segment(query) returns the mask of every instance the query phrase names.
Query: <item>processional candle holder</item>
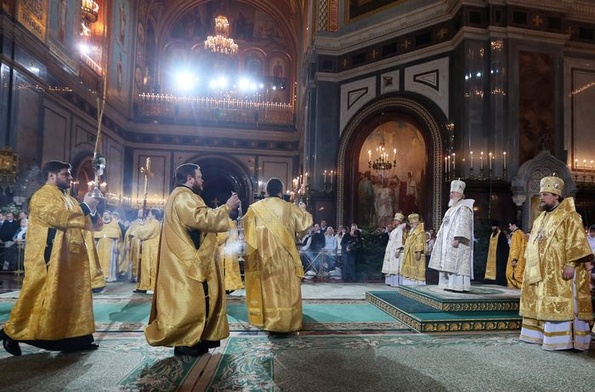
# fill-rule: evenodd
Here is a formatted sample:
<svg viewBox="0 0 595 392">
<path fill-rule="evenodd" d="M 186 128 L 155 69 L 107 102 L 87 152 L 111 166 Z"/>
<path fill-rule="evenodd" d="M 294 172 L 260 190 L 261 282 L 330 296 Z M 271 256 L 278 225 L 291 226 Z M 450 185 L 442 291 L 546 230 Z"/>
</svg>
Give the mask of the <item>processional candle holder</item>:
<svg viewBox="0 0 595 392">
<path fill-rule="evenodd" d="M 104 170 L 106 166 L 106 160 L 104 156 L 96 152 L 92 161 L 92 165 L 95 173 L 93 188 L 90 193 L 92 197 L 99 199 L 104 199 L 104 196 L 99 187 L 100 178 L 103 174 Z"/>
</svg>

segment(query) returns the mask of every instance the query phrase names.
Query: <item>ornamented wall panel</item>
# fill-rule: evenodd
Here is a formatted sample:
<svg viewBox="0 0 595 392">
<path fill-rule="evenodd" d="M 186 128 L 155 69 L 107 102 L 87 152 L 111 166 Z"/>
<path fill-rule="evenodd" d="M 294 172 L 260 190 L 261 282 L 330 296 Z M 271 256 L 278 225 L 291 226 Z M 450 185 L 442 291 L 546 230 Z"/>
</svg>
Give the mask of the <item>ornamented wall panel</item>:
<svg viewBox="0 0 595 392">
<path fill-rule="evenodd" d="M 437 104 L 441 109 L 447 118 L 449 115 L 449 58 L 443 58 L 437 60 L 431 61 L 421 64 L 408 67 L 405 70 L 404 90 L 418 93 L 428 98 Z"/>
<path fill-rule="evenodd" d="M 353 115 L 367 103 L 376 97 L 376 77 L 371 77 L 369 78 L 360 80 L 342 85 L 341 88 L 341 97 L 340 130 L 342 132 L 344 128 Z"/>
</svg>

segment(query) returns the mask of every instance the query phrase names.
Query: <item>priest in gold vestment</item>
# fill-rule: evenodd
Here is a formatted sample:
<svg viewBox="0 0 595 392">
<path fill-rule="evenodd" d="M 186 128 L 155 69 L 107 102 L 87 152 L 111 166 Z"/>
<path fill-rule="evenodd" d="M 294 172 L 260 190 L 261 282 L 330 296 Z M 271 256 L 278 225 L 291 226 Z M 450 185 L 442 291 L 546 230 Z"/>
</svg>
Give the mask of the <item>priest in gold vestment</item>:
<svg viewBox="0 0 595 392">
<path fill-rule="evenodd" d="M 507 287 L 520 289 L 522 285 L 525 263 L 525 255 L 524 257 L 527 241 L 525 233 L 519 228 L 517 222 L 509 222 L 509 228 L 511 232 L 510 241 L 510 249 L 507 264 L 506 271 Z"/>
<path fill-rule="evenodd" d="M 220 266 L 215 263 L 215 254 L 217 243 L 216 232 L 226 232 L 229 228 L 229 211 L 239 208 L 239 198 L 234 193 L 221 208 L 214 209 L 208 208 L 198 193 L 202 191 L 203 181 L 199 165 L 187 163 L 182 165 L 176 169 L 176 186 L 170 195 L 165 206 L 157 270 L 156 285 L 150 315 L 149 324 L 145 329 L 145 337 L 151 346 L 173 346 L 175 355 L 198 356 L 219 345 L 220 340 L 230 336 L 226 312 L 226 299 Z"/>
<path fill-rule="evenodd" d="M 126 230 L 124 242 L 124 253 L 121 258 L 121 263 L 126 266 L 124 267 L 128 272 L 127 278 L 131 282 L 138 282 L 138 273 L 140 269 L 140 256 L 142 253 L 142 242 L 138 239 L 137 232 L 145 223 L 144 213 L 144 209 L 140 208 L 137 213 L 138 214 L 138 218 L 132 222 L 128 229 Z"/>
<path fill-rule="evenodd" d="M 25 276 L 19 297 L 13 308 L 9 319 L 0 333 L 4 348 L 13 355 L 21 355 L 19 341 L 44 349 L 61 351 L 88 350 L 97 349 L 92 334 L 95 330 L 93 309 L 89 260 L 84 230 L 99 230 L 103 221 L 96 212 L 98 201 L 88 193 L 84 197 L 84 202 L 79 204 L 77 200 L 65 192 L 72 184 L 71 166 L 66 162 L 51 161 L 43 164 L 42 173 L 47 182 L 32 197 L 29 205 L 30 211 L 28 232 L 24 258 Z"/>
<path fill-rule="evenodd" d="M 238 234 L 238 227 L 237 220 L 230 219 L 230 228 L 227 233 L 218 233 L 217 235 L 218 249 L 216 254 L 217 258 L 217 262 L 221 264 L 223 272 L 225 289 L 227 293 L 244 288 L 244 285 L 242 281 L 239 261 L 241 244 Z"/>
<path fill-rule="evenodd" d="M 101 267 L 107 282 L 115 282 L 118 280 L 119 272 L 120 243 L 122 238 L 121 230 L 119 225 L 116 220 L 112 218 L 110 210 L 103 213 L 103 220 L 104 224 L 101 230 L 94 233 L 98 255 Z"/>
<path fill-rule="evenodd" d="M 420 220 L 419 214 L 413 213 L 406 217 L 411 227 L 404 244 L 403 262 L 401 268 L 400 274 L 402 277 L 402 285 L 426 285 L 426 260 L 425 256 L 426 240 L 426 234 L 424 229 L 424 225 Z"/>
<path fill-rule="evenodd" d="M 552 176 L 542 178 L 540 185 L 540 208 L 543 212 L 535 219 L 526 250 L 526 262 L 520 300 L 520 315 L 523 316 L 520 340 L 541 345 L 544 350 L 588 350 L 590 343 L 590 323 L 593 319 L 591 299 L 586 263 L 593 259 L 593 254 L 588 244 L 581 216 L 576 211 L 573 198 L 561 198 L 565 185 L 562 179 Z"/>
<path fill-rule="evenodd" d="M 151 209 L 148 214 L 144 225 L 138 227 L 135 232 L 135 237 L 139 240 L 142 245 L 142 251 L 140 254 L 140 266 L 137 274 L 137 284 L 135 292 L 141 292 L 154 291 L 156 280 L 156 273 L 158 254 L 159 242 L 161 230 L 161 211 L 158 209 Z"/>
<path fill-rule="evenodd" d="M 301 280 L 304 276 L 304 271 L 296 245 L 296 235 L 305 232 L 313 223 L 312 215 L 306 211 L 303 202 L 299 207 L 282 199 L 283 187 L 281 180 L 272 177 L 266 185 L 267 197 L 251 205 L 242 220 L 246 239 L 245 283 L 249 322 L 253 325 L 275 333 L 288 333 L 302 329 L 302 311 Z"/>
</svg>

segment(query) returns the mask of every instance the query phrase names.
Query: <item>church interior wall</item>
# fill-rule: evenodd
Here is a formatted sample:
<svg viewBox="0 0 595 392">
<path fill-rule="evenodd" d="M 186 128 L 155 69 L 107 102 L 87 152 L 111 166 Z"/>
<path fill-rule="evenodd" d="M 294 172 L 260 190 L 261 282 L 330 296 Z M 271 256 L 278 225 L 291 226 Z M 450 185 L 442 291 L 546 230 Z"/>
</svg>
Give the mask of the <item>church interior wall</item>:
<svg viewBox="0 0 595 392">
<path fill-rule="evenodd" d="M 308 83 L 299 81 L 295 86 L 304 86 L 306 101 L 295 114 L 300 118 L 287 127 L 223 127 L 219 124 L 175 123 L 169 128 L 158 119 L 130 119 L 135 93 L 149 89 L 151 77 L 156 81 L 162 65 L 144 68 L 147 59 L 160 57 L 150 40 L 162 42 L 186 37 L 183 24 L 175 24 L 177 37 L 168 36 L 167 27 L 173 16 L 161 19 L 158 11 L 146 2 L 131 5 L 122 0 L 111 2 L 103 18 L 110 18 L 110 40 L 108 74 L 108 109 L 104 118 L 102 149 L 109 162 L 106 172 L 109 192 L 136 199 L 143 192 L 140 171 L 144 157 L 155 155 L 156 165 L 170 174 L 178 160 L 216 151 L 228 159 L 238 160 L 237 173 L 249 173 L 251 193 L 258 193 L 258 182 L 280 175 L 288 187 L 297 175 L 309 172 L 309 188 L 335 203 L 347 196 L 325 192 L 324 171 L 342 172 L 339 162 L 342 134 L 357 115 L 371 106 L 377 98 L 401 96 L 428 108 L 428 102 L 439 108 L 440 116 L 431 107 L 435 122 L 442 127 L 453 123 L 453 133 L 442 132 L 442 154 L 456 156 L 455 174 L 469 181 L 474 196 L 507 206 L 500 210 L 508 211 L 509 183 L 519 166 L 547 147 L 558 158 L 569 165 L 579 186 L 576 205 L 587 206 L 594 179 L 591 152 L 595 150 L 590 133 L 594 54 L 593 43 L 585 32 L 594 26 L 586 13 L 582 20 L 574 8 L 562 14 L 546 10 L 555 4 L 547 1 L 538 12 L 549 24 L 541 30 L 521 17 L 531 10 L 515 5 L 469 5 L 458 2 L 393 2 L 383 9 L 378 2 L 369 2 L 371 9 L 341 22 L 337 31 L 310 32 L 316 44 L 309 48 L 315 68 Z M 72 70 L 68 45 L 62 45 L 57 22 L 50 17 L 47 38 L 39 38 L 34 26 L 7 23 L 3 33 L 0 119 L 8 126 L 0 131 L 0 136 L 19 153 L 24 166 L 55 157 L 67 160 L 93 153 L 97 94 L 90 91 L 102 86 L 86 76 L 87 66 Z M 267 22 L 268 5 L 256 12 L 252 5 L 243 4 L 231 13 L 234 18 L 242 11 L 252 10 L 246 16 L 261 27 L 244 28 L 238 36 L 246 53 L 260 45 L 265 54 L 260 65 L 267 74 L 299 78 L 292 40 L 284 36 L 291 21 L 278 30 Z M 169 190 L 169 180 L 151 178 L 151 187 L 164 186 L 162 191 L 151 190 L 155 199 L 163 199 Z M 479 152 L 485 153 L 485 179 L 476 183 L 479 172 Z M 281 98 L 294 101 L 295 92 L 293 82 Z M 432 156 L 428 163 L 434 174 L 444 174 L 445 165 L 435 169 Z M 558 19 L 568 23 L 570 30 L 555 27 Z M 118 54 L 122 54 L 122 76 L 118 76 Z M 303 151 L 283 150 L 287 145 L 304 147 Z M 475 153 L 474 172 L 470 173 L 471 150 Z M 199 29 L 210 29 L 204 14 Z M 430 81 L 435 78 L 443 88 L 436 89 Z M 57 91 L 49 87 L 67 87 L 73 91 Z M 488 161 L 493 163 L 492 177 L 488 175 Z M 296 124 L 306 124 L 303 135 Z M 239 131 L 242 144 L 234 145 Z M 190 39 L 202 43 L 193 32 Z M 581 19 L 580 32 L 573 29 Z M 514 21 L 502 17 L 515 14 Z M 437 76 L 427 72 L 439 68 Z M 123 4 L 125 19 L 119 17 Z M 495 159 L 487 161 L 490 151 Z M 446 194 L 438 196 L 443 204 Z M 344 12 L 348 4 L 339 5 Z M 19 45 L 11 48 L 14 39 Z"/>
</svg>

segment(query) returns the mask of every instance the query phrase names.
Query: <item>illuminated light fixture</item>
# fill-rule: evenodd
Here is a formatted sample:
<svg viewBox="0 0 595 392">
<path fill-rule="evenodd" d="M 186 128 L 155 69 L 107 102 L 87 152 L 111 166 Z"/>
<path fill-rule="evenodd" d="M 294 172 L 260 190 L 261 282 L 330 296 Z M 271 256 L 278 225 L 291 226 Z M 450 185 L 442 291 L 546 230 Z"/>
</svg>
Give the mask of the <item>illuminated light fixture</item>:
<svg viewBox="0 0 595 392">
<path fill-rule="evenodd" d="M 98 3 L 92 0 L 82 0 L 81 7 L 81 15 L 84 20 L 90 23 L 95 23 L 98 19 L 99 7 Z"/>
<path fill-rule="evenodd" d="M 372 154 L 372 150 L 368 150 L 369 162 L 369 168 L 381 172 L 391 170 L 396 164 L 396 160 L 397 148 L 393 149 L 393 158 L 391 161 L 389 158 L 389 154 L 386 150 L 385 143 L 381 142 L 375 150 L 375 155 Z"/>
<path fill-rule="evenodd" d="M 215 36 L 208 36 L 204 43 L 204 47 L 213 53 L 229 55 L 233 55 L 237 53 L 238 45 L 234 43 L 233 39 L 229 37 L 229 23 L 227 17 L 220 15 L 215 18 Z"/>
<path fill-rule="evenodd" d="M 81 7 L 82 28 L 81 33 L 82 36 L 90 36 L 91 30 L 88 24 L 95 23 L 98 19 L 99 9 L 99 5 L 96 1 L 90 0 L 82 0 Z"/>
<path fill-rule="evenodd" d="M 17 171 L 19 160 L 18 154 L 11 149 L 11 148 L 7 146 L 0 149 L 0 188 L 4 189 L 7 188 L 11 188 L 15 183 L 17 179 Z"/>
</svg>

